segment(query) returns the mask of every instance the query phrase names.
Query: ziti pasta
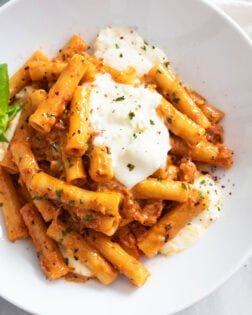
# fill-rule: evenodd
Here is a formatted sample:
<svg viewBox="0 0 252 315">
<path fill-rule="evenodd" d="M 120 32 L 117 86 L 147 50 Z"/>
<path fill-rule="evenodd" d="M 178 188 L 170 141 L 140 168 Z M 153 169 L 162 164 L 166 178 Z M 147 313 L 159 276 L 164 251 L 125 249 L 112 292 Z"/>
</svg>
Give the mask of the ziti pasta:
<svg viewBox="0 0 252 315">
<path fill-rule="evenodd" d="M 224 113 L 210 104 L 196 92 L 182 84 L 180 79 L 172 70 L 165 54 L 158 48 L 146 42 L 134 30 L 119 28 L 105 28 L 98 34 L 93 47 L 95 53 L 88 53 L 88 44 L 78 35 L 73 35 L 52 59 L 39 50 L 34 53 L 9 80 L 6 65 L 0 65 L 0 101 L 1 113 L 0 139 L 1 143 L 0 190 L 0 200 L 4 216 L 7 238 L 12 242 L 22 238 L 30 237 L 38 254 L 40 266 L 48 280 L 64 277 L 69 281 L 84 282 L 93 277 L 105 285 L 112 283 L 120 272 L 136 286 L 143 286 L 151 273 L 140 260 L 144 256 L 151 258 L 159 253 L 172 254 L 186 248 L 187 239 L 203 230 L 218 217 L 221 203 L 220 191 L 210 174 L 204 176 L 199 169 L 202 163 L 227 168 L 232 167 L 232 151 L 224 143 L 223 129 L 220 124 Z"/>
</svg>

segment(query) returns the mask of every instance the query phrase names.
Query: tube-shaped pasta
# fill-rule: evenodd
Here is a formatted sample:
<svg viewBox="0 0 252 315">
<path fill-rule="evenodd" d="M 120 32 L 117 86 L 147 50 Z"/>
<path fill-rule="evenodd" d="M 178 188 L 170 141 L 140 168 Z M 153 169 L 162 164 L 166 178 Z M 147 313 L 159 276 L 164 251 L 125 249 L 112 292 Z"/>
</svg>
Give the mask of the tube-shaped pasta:
<svg viewBox="0 0 252 315">
<path fill-rule="evenodd" d="M 12 160 L 12 155 L 10 151 L 10 150 L 6 149 L 8 150 L 6 151 L 2 161 L 0 161 L 0 165 L 6 169 L 10 174 L 14 174 L 18 173 L 18 169 L 16 165 Z"/>
<path fill-rule="evenodd" d="M 74 34 L 62 49 L 59 50 L 59 52 L 56 57 L 53 58 L 53 61 L 61 62 L 65 62 L 70 60 L 74 54 L 80 54 L 82 55 L 87 50 L 89 46 L 88 45 L 79 35 L 75 34 Z"/>
<path fill-rule="evenodd" d="M 11 140 L 7 150 L 2 161 L 1 160 L 1 165 L 6 168 L 9 172 L 13 173 L 17 173 L 18 169 L 16 165 L 13 161 L 12 159 L 12 155 L 10 149 L 11 144 L 15 142 L 28 141 L 33 134 L 33 130 L 32 128 L 28 123 L 28 119 L 31 114 L 37 107 L 40 102 L 45 99 L 47 94 L 46 91 L 42 90 L 36 90 L 32 92 L 27 96 L 27 101 L 24 105 L 13 136 Z"/>
<path fill-rule="evenodd" d="M 82 263 L 86 265 L 94 274 L 96 278 L 104 284 L 107 285 L 114 281 L 117 276 L 117 272 L 115 270 L 101 255 L 95 248 L 95 247 L 88 242 L 79 234 L 58 220 L 52 222 L 47 231 L 47 235 L 56 241 L 61 243 L 61 244 L 66 250 L 68 254 L 73 256 Z"/>
<path fill-rule="evenodd" d="M 29 203 L 22 207 L 20 211 L 23 217 L 25 223 L 28 229 L 39 258 L 41 268 L 46 275 L 48 279 L 52 280 L 57 279 L 65 275 L 69 272 L 69 269 L 65 263 L 64 259 L 57 245 L 46 233 L 47 228 L 43 220 L 32 203 Z"/>
<path fill-rule="evenodd" d="M 165 121 L 167 128 L 171 131 L 176 135 L 179 136 L 190 143 L 195 144 L 199 142 L 205 133 L 205 129 L 198 125 L 190 119 L 185 115 L 179 111 L 170 103 L 163 98 L 161 103 L 158 107 L 157 110 L 159 114 Z"/>
<path fill-rule="evenodd" d="M 192 147 L 192 151 L 191 152 L 193 161 L 194 160 L 204 162 L 210 164 L 227 168 L 231 167 L 233 163 L 232 158 L 232 151 L 227 147 L 221 144 L 219 144 L 215 145 L 209 142 L 205 141 L 201 141 L 196 145 Z"/>
<path fill-rule="evenodd" d="M 28 143 L 22 142 L 16 142 L 11 145 L 11 150 L 14 162 L 15 162 L 19 170 L 22 180 L 25 184 L 36 206 L 46 222 L 51 221 L 54 216 L 56 212 L 55 207 L 47 199 L 47 195 L 42 196 L 38 196 L 38 194 L 32 190 L 30 186 L 32 177 L 39 171 L 39 167 L 33 154 Z"/>
<path fill-rule="evenodd" d="M 120 71 L 107 65 L 103 65 L 102 69 L 103 69 L 112 76 L 112 77 L 116 82 L 124 84 L 130 84 L 134 86 L 137 86 L 142 83 L 141 82 L 140 78 L 137 76 L 136 71 L 133 67 L 129 67 L 125 70 L 124 71 Z"/>
<path fill-rule="evenodd" d="M 89 81 L 94 81 L 96 72 L 102 72 L 109 73 L 115 82 L 121 83 L 124 84 L 130 84 L 134 86 L 139 86 L 137 85 L 141 84 L 141 79 L 137 76 L 136 71 L 133 67 L 129 66 L 126 70 L 120 71 L 108 65 L 104 65 L 100 59 L 98 59 L 92 55 L 90 55 L 85 52 L 84 55 L 87 60 L 88 60 L 89 64 L 89 66 L 86 73 L 85 74 L 84 78 L 84 82 Z"/>
<path fill-rule="evenodd" d="M 14 186 L 10 176 L 1 166 L 0 169 L 0 200 L 3 212 L 4 218 L 5 223 L 7 231 L 7 236 L 9 241 L 13 242 L 19 239 L 28 237 L 28 233 L 22 218 L 20 211 L 21 205 L 19 200 Z"/>
<path fill-rule="evenodd" d="M 152 174 L 152 177 L 154 177 L 158 179 L 159 180 L 167 179 L 172 180 L 177 180 L 178 176 L 179 169 L 178 166 L 174 165 L 173 163 L 170 155 L 167 155 L 166 164 L 167 165 L 163 168 L 161 168 L 156 171 Z"/>
<path fill-rule="evenodd" d="M 69 124 L 69 129 L 67 135 L 67 139 L 66 146 L 65 150 L 67 155 L 75 157 L 79 157 L 83 156 L 86 151 L 88 147 L 87 143 L 89 138 L 90 133 L 89 132 L 88 115 L 89 89 L 78 86 L 76 89 L 72 99 L 70 107 Z"/>
<path fill-rule="evenodd" d="M 34 61 L 30 63 L 29 70 L 30 79 L 33 81 L 54 81 L 58 78 L 62 71 L 66 68 L 67 64 L 68 63 L 61 62 L 41 61 Z"/>
<path fill-rule="evenodd" d="M 36 111 L 31 115 L 29 121 L 33 128 L 43 133 L 49 133 L 56 122 L 57 117 L 61 115 L 65 109 L 67 102 L 71 100 L 74 92 L 79 82 L 83 76 L 86 70 L 86 65 L 85 60 L 81 55 L 77 55 L 77 54 L 72 57 L 64 71 L 61 74 L 56 82 L 49 91 L 47 99 L 42 102 L 38 107 Z"/>
<path fill-rule="evenodd" d="M 168 94 L 170 100 L 177 109 L 188 116 L 190 119 L 202 127 L 206 129 L 211 125 L 208 119 L 198 107 L 193 100 L 188 94 L 183 86 L 173 73 L 172 73 L 170 69 L 164 65 L 160 64 L 153 67 L 150 71 L 148 75 L 155 81 L 162 92 L 165 96 Z"/>
<path fill-rule="evenodd" d="M 38 193 L 37 194 L 42 196 L 47 194 L 48 198 L 53 200 L 60 201 L 63 203 L 68 205 L 74 202 L 75 206 L 81 209 L 92 209 L 105 215 L 119 216 L 119 210 L 118 210 L 121 197 L 120 193 L 112 192 L 98 192 L 86 190 L 69 184 L 63 181 L 49 175 L 43 172 L 39 172 L 32 177 L 31 184 L 31 188 Z"/>
<path fill-rule="evenodd" d="M 10 148 L 12 153 L 14 162 L 15 162 L 18 167 L 23 182 L 27 184 L 28 190 L 30 187 L 30 183 L 32 178 L 35 173 L 39 171 L 39 167 L 33 154 L 30 147 L 30 144 L 26 142 L 16 142 L 12 143 Z"/>
<path fill-rule="evenodd" d="M 82 158 L 80 157 L 71 157 L 66 155 L 63 148 L 62 153 L 62 160 L 64 167 L 66 178 L 66 182 L 70 184 L 78 186 L 82 186 L 87 181 L 87 177 L 86 172 L 84 168 Z"/>
<path fill-rule="evenodd" d="M 186 90 L 190 96 L 208 119 L 212 124 L 217 124 L 224 116 L 224 112 L 218 109 L 212 105 L 208 103 L 206 99 L 201 96 L 200 94 L 193 90 L 187 87 Z"/>
<path fill-rule="evenodd" d="M 5 168 L 11 173 L 17 173 L 18 169 L 16 165 L 13 161 L 12 158 L 12 154 L 10 150 L 10 147 L 12 143 L 16 142 L 27 141 L 29 140 L 33 133 L 33 129 L 29 125 L 27 122 L 27 116 L 28 118 L 31 111 L 31 109 L 30 102 L 27 102 L 24 106 L 20 117 L 16 128 L 7 150 L 1 162 L 1 165 Z"/>
<path fill-rule="evenodd" d="M 153 178 L 149 178 L 144 180 L 133 187 L 133 191 L 135 198 L 140 199 L 152 199 L 171 200 L 180 202 L 184 202 L 188 199 L 189 193 L 189 189 L 188 184 L 180 181 L 164 180 Z"/>
<path fill-rule="evenodd" d="M 20 200 L 21 200 L 22 204 L 23 204 L 27 203 L 32 202 L 32 197 L 27 188 L 21 181 L 20 179 L 20 184 L 16 189 L 18 195 Z"/>
<path fill-rule="evenodd" d="M 170 136 L 170 142 L 172 147 L 170 153 L 181 156 L 189 156 L 195 161 L 207 163 L 211 165 L 219 166 L 227 168 L 231 167 L 233 163 L 232 156 L 232 151 L 227 147 L 221 144 L 216 145 L 211 143 L 204 139 L 197 144 L 189 147 L 183 140 L 174 136 Z"/>
<path fill-rule="evenodd" d="M 98 212 L 96 212 L 92 210 L 87 210 L 79 209 L 77 204 L 77 208 L 73 207 L 68 211 L 75 215 L 74 216 L 78 218 L 78 225 L 79 223 L 81 229 L 84 228 L 90 228 L 103 233 L 109 236 L 111 236 L 115 233 L 119 226 L 121 219 L 119 216 L 116 216 L 104 215 Z"/>
<path fill-rule="evenodd" d="M 81 84 L 87 82 L 91 82 L 95 81 L 96 75 L 99 71 L 97 68 L 97 66 L 88 59 L 87 60 L 87 69 L 81 81 Z M 87 55 L 90 56 L 87 54 L 85 52 L 85 59 Z"/>
<path fill-rule="evenodd" d="M 199 106 L 199 107 L 204 114 L 209 120 L 212 124 L 217 124 L 224 116 L 224 112 L 223 112 L 212 105 L 206 102 L 204 104 L 200 105 Z"/>
<path fill-rule="evenodd" d="M 10 81 L 10 99 L 30 82 L 30 78 L 29 71 L 30 63 L 34 61 L 48 61 L 48 58 L 40 51 L 35 51 L 34 53 L 24 64 L 15 74 L 11 76 Z"/>
<path fill-rule="evenodd" d="M 109 261 L 123 274 L 130 279 L 133 284 L 140 287 L 145 283 L 150 274 L 146 267 L 134 257 L 130 255 L 116 242 L 112 242 L 109 238 L 105 236 L 100 233 L 89 230 L 86 237 L 93 246 Z"/>
<path fill-rule="evenodd" d="M 112 160 L 110 155 L 108 152 L 109 149 L 105 146 L 103 145 L 99 145 L 101 146 L 94 146 L 91 151 L 90 155 L 90 159 L 89 174 L 92 179 L 97 182 L 102 183 L 110 180 L 114 177 L 112 166 Z"/>
<path fill-rule="evenodd" d="M 209 203 L 208 198 L 206 195 L 199 191 L 191 188 L 191 193 L 189 198 L 187 202 L 178 205 L 173 208 L 167 212 L 164 216 L 159 219 L 157 223 L 153 226 L 145 233 L 141 237 L 138 241 L 138 247 L 150 258 L 155 256 L 164 243 L 174 238 L 181 229 L 192 219 L 197 215 L 207 208 Z"/>
<path fill-rule="evenodd" d="M 87 182 L 87 177 L 86 170 L 85 170 L 83 162 L 82 157 L 76 157 L 68 156 L 65 151 L 66 137 L 66 136 L 61 137 L 60 148 L 61 157 L 64 167 L 66 179 L 66 182 L 73 185 L 80 186 L 81 186 Z"/>
<path fill-rule="evenodd" d="M 200 160 L 200 161 L 212 164 L 211 161 L 215 161 L 218 159 L 219 151 L 217 146 L 207 142 L 208 141 L 202 141 L 199 143 L 191 149 L 191 153 L 193 161 L 194 160 Z"/>
<path fill-rule="evenodd" d="M 31 104 L 32 112 L 34 112 L 37 108 L 40 103 L 45 100 L 47 96 L 47 92 L 45 90 L 41 89 L 39 89 L 32 91 L 28 96 L 28 100 L 29 100 Z"/>
</svg>

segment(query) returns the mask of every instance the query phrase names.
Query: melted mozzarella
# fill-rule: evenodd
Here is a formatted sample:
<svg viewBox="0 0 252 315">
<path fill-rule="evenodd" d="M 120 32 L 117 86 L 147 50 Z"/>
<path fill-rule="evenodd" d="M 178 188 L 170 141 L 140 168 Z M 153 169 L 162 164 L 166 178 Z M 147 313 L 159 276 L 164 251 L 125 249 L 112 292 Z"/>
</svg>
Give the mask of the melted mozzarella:
<svg viewBox="0 0 252 315">
<path fill-rule="evenodd" d="M 68 263 L 68 265 L 73 273 L 81 275 L 81 276 L 92 277 L 94 276 L 93 272 L 88 269 L 85 265 L 78 260 L 76 260 L 73 256 L 69 255 L 63 246 L 59 246 L 60 250 L 64 258 L 67 259 Z"/>
<path fill-rule="evenodd" d="M 130 66 L 134 67 L 138 75 L 141 76 L 148 72 L 154 65 L 167 61 L 167 57 L 162 50 L 154 46 L 149 44 L 143 40 L 143 38 L 138 35 L 136 31 L 131 29 L 125 28 L 108 27 L 100 31 L 95 42 L 94 47 L 95 51 L 94 53 L 97 58 L 102 58 L 104 64 L 108 65 L 119 70 L 126 70 Z"/>
<path fill-rule="evenodd" d="M 5 136 L 8 140 L 9 141 L 11 140 L 14 134 L 20 115 L 20 111 L 9 124 L 7 129 L 4 134 Z M 0 142 L 0 162 L 3 159 L 9 144 L 9 143 L 4 142 Z"/>
<path fill-rule="evenodd" d="M 176 237 L 170 241 L 169 241 L 161 248 L 160 252 L 166 255 L 175 254 L 184 250 L 191 246 L 213 222 L 217 220 L 220 215 L 221 205 L 221 193 L 220 189 L 210 175 L 200 175 L 195 181 L 192 186 L 197 189 L 198 189 L 207 194 L 208 194 L 210 202 L 208 209 L 204 210 L 201 214 L 196 217 L 178 233 Z"/>
<path fill-rule="evenodd" d="M 130 85 L 114 83 L 109 74 L 101 74 L 96 76 L 96 81 L 86 85 L 91 87 L 90 100 L 90 121 L 93 128 L 98 134 L 94 140 L 94 146 L 104 145 L 110 148 L 113 169 L 116 179 L 129 188 L 133 187 L 137 183 L 149 176 L 159 168 L 165 166 L 167 154 L 170 148 L 168 131 L 163 122 L 156 112 L 156 108 L 160 103 L 161 95 L 155 91 L 152 91 L 144 86 L 136 87 Z"/>
</svg>

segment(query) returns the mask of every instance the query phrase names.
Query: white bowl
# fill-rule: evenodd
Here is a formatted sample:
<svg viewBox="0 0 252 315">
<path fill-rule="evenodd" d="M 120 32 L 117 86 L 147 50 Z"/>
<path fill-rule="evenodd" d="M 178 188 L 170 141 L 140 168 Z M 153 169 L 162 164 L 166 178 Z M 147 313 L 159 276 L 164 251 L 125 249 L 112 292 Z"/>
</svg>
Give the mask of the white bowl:
<svg viewBox="0 0 252 315">
<path fill-rule="evenodd" d="M 104 287 L 94 281 L 90 281 L 84 285 L 62 281 L 48 282 L 40 270 L 36 255 L 29 242 L 23 241 L 12 244 L 6 240 L 4 222 L 0 220 L 0 294 L 14 304 L 36 314 L 80 314 L 78 313 L 119 315 L 134 314 L 157 315 L 170 314 L 186 307 L 207 295 L 228 278 L 244 261 L 252 252 L 252 242 L 251 182 L 252 174 L 251 160 L 252 156 L 252 86 L 252 52 L 251 43 L 238 26 L 222 13 L 204 1 L 194 0 L 119 0 L 94 0 L 90 1 L 69 0 L 14 0 L 0 8 L 0 62 L 7 62 L 11 73 L 35 50 L 40 48 L 52 57 L 73 33 L 80 33 L 87 41 L 91 42 L 98 30 L 105 26 L 110 25 L 135 27 L 148 40 L 163 48 L 166 52 L 174 67 L 184 81 L 208 98 L 210 102 L 226 112 L 224 123 L 227 144 L 234 149 L 234 165 L 231 170 L 218 172 L 224 186 L 224 204 L 222 216 L 193 247 L 178 255 L 171 257 L 159 257 L 145 262 L 152 274 L 145 286 L 139 289 L 132 286 L 122 276 L 111 287 Z"/>
</svg>

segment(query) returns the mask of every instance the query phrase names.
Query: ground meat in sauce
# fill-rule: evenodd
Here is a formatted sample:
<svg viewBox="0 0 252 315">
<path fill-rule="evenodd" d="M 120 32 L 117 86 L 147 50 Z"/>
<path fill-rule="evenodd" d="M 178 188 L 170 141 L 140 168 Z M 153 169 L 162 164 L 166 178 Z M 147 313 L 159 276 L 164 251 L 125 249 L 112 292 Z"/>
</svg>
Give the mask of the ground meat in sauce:
<svg viewBox="0 0 252 315">
<path fill-rule="evenodd" d="M 181 162 L 179 166 L 179 180 L 184 181 L 190 183 L 191 183 L 194 181 L 196 172 L 197 171 L 197 167 L 196 166 L 190 159 L 182 158 Z"/>
<path fill-rule="evenodd" d="M 218 125 L 212 125 L 211 127 L 206 130 L 206 139 L 210 142 L 214 144 L 223 143 L 224 141 L 224 131 L 222 126 Z"/>
</svg>

